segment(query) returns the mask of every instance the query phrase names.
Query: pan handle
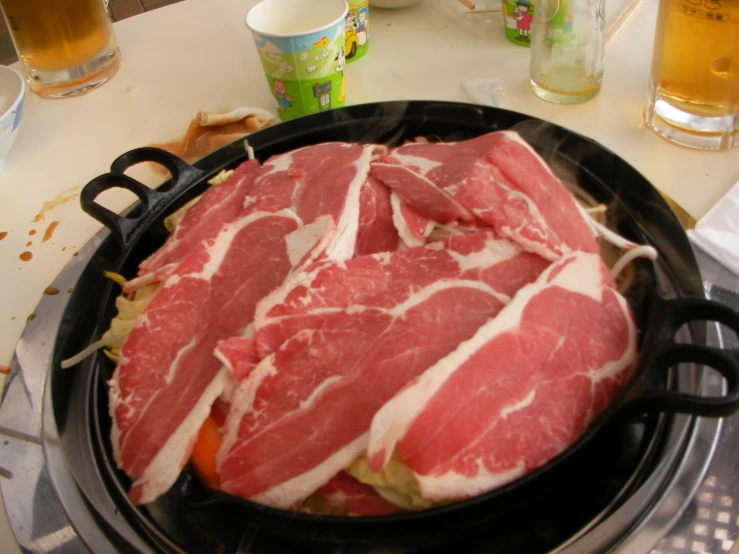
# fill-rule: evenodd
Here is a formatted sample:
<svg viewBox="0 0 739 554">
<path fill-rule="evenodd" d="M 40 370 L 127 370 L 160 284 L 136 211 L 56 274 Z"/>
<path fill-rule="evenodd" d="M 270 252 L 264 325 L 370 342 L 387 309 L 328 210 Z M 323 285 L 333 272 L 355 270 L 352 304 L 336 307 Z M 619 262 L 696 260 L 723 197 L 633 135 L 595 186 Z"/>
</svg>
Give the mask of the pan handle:
<svg viewBox="0 0 739 554">
<path fill-rule="evenodd" d="M 739 313 L 720 303 L 700 298 L 687 298 L 683 299 L 658 300 L 655 307 L 657 336 L 653 337 L 652 354 L 646 361 L 647 366 L 642 378 L 645 388 L 640 391 L 638 397 L 629 402 L 630 408 L 645 412 L 658 412 L 681 413 L 701 416 L 720 417 L 732 414 L 739 410 L 739 352 L 698 345 L 675 343 L 674 337 L 678 329 L 686 323 L 698 321 L 713 321 L 723 324 L 739 335 Z M 669 368 L 683 362 L 691 362 L 708 366 L 719 372 L 728 382 L 728 392 L 725 396 L 711 397 L 679 393 L 658 388 L 647 383 L 647 377 L 661 375 Z"/>
<path fill-rule="evenodd" d="M 145 147 L 127 152 L 116 159 L 111 165 L 111 172 L 95 178 L 84 187 L 80 196 L 81 207 L 84 211 L 110 229 L 123 251 L 131 244 L 137 234 L 149 227 L 150 223 L 162 214 L 182 192 L 193 185 L 204 176 L 205 172 L 188 164 L 173 154 L 157 148 Z M 128 190 L 136 195 L 140 201 L 140 212 L 135 216 L 126 216 L 117 214 L 97 203 L 97 198 L 101 193 L 116 188 L 120 188 Z M 131 167 L 142 162 L 156 162 L 167 168 L 172 175 L 172 179 L 155 190 L 126 175 L 125 171 Z"/>
</svg>

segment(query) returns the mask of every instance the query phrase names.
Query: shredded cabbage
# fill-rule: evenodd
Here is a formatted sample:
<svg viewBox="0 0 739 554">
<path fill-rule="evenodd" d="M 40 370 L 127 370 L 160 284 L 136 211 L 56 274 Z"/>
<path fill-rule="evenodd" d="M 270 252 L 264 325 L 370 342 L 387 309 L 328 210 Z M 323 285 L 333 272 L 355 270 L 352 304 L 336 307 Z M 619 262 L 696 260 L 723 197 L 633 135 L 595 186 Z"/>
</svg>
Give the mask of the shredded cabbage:
<svg viewBox="0 0 739 554">
<path fill-rule="evenodd" d="M 420 493 L 417 482 L 411 470 L 396 458 L 392 458 L 382 471 L 378 473 L 370 470 L 366 457 L 362 456 L 353 462 L 345 471 L 360 482 L 374 487 L 383 497 L 390 499 L 380 491 L 391 490 L 405 498 L 407 503 L 393 499 L 391 501 L 397 504 L 405 503 L 404 507 L 419 510 L 430 508 L 442 503 L 433 503 L 423 499 Z"/>
<path fill-rule="evenodd" d="M 106 345 L 104 354 L 116 364 L 119 360 L 120 350 L 125 340 L 139 317 L 143 313 L 162 285 L 159 281 L 144 286 L 129 295 L 122 294 L 117 297 L 115 303 L 118 313 L 116 317 L 111 320 L 110 326 L 101 339 Z M 167 217 L 163 223 L 170 233 L 185 213 L 201 199 L 203 195 L 194 198 Z M 232 174 L 234 170 L 224 170 L 207 182 L 212 186 L 216 186 L 222 183 Z M 126 282 L 125 277 L 115 273 L 106 271 L 105 276 L 122 285 Z"/>
<path fill-rule="evenodd" d="M 144 286 L 128 296 L 123 294 L 117 297 L 115 303 L 118 313 L 111 321 L 109 329 L 103 335 L 102 340 L 105 341 L 110 338 L 115 337 L 113 341 L 108 343 L 104 352 L 107 357 L 117 363 L 119 359 L 120 350 L 129 333 L 134 326 L 138 317 L 142 314 L 162 286 L 162 283 L 158 282 Z"/>
</svg>

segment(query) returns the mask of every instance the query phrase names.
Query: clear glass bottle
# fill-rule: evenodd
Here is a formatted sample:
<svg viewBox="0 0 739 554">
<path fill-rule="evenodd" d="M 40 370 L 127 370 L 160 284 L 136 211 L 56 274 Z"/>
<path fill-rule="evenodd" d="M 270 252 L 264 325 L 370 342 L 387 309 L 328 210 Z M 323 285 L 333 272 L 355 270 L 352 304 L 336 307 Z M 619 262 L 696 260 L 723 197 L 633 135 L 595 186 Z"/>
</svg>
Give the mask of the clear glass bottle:
<svg viewBox="0 0 739 554">
<path fill-rule="evenodd" d="M 601 88 L 605 37 L 605 0 L 537 0 L 537 13 L 533 22 L 530 67 L 530 81 L 534 93 L 542 99 L 552 102 L 569 104 L 583 102 L 597 95 Z"/>
</svg>

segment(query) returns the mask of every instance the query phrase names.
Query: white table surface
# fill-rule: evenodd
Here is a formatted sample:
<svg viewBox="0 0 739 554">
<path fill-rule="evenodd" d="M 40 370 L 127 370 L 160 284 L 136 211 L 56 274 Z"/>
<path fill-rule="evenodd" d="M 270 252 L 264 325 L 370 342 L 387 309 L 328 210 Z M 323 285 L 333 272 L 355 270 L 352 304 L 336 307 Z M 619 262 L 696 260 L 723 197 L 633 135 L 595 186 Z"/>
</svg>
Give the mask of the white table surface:
<svg viewBox="0 0 739 554">
<path fill-rule="evenodd" d="M 87 95 L 66 100 L 46 100 L 29 93 L 17 142 L 6 160 L 6 170 L 0 177 L 0 230 L 9 233 L 0 243 L 2 290 L 0 300 L 0 364 L 8 366 L 26 321 L 49 283 L 101 225 L 79 210 L 78 190 L 92 178 L 107 171 L 112 160 L 128 149 L 181 137 L 192 117 L 199 111 L 224 111 L 245 105 L 272 109 L 272 102 L 251 37 L 243 22 L 246 11 L 256 0 L 188 0 L 114 24 L 123 57 L 120 71 L 109 83 Z M 431 99 L 469 101 L 460 83 L 469 79 L 500 78 L 506 91 L 507 107 L 558 124 L 595 139 L 624 158 L 698 219 L 739 179 L 739 149 L 722 153 L 701 152 L 674 145 L 655 135 L 640 122 L 649 76 L 657 0 L 644 0 L 607 44 L 603 88 L 598 97 L 582 105 L 562 106 L 544 102 L 533 95 L 528 86 L 528 50 L 505 41 L 501 22 L 480 23 L 484 16 L 463 16 L 456 0 L 428 0 L 420 6 L 399 11 L 372 9 L 369 53 L 346 69 L 346 95 L 348 104 L 401 99 Z M 120 211 L 134 201 L 131 195 L 113 192 L 100 199 L 109 208 Z M 0 518 L 0 551 L 18 551 L 3 512 Z M 44 220 L 34 221 L 46 203 L 62 195 L 71 199 L 46 212 Z M 60 222 L 51 240 L 41 244 L 42 235 L 52 221 Z M 610 0 L 609 18 L 625 0 Z M 33 253 L 33 260 L 23 263 L 18 256 L 27 250 Z"/>
</svg>

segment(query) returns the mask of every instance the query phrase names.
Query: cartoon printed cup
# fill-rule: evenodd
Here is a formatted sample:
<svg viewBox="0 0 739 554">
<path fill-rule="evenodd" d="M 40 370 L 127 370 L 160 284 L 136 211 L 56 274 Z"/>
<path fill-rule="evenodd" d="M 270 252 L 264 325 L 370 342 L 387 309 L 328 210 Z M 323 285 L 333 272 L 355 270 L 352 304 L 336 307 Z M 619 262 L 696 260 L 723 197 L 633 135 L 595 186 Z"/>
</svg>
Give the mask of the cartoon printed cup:
<svg viewBox="0 0 739 554">
<path fill-rule="evenodd" d="M 345 65 L 345 24 L 348 8 L 345 0 L 262 0 L 247 13 L 246 25 L 251 30 L 272 96 L 280 118 L 286 120 L 344 105 L 345 101 L 344 69 Z"/>
<path fill-rule="evenodd" d="M 369 26 L 369 9 L 368 0 L 348 0 L 348 10 L 345 20 L 345 54 L 347 62 L 351 63 L 359 59 L 366 54 L 369 46 L 368 40 Z"/>
<path fill-rule="evenodd" d="M 502 9 L 504 24 L 504 30 L 507 39 L 515 44 L 526 47 L 530 47 L 531 39 L 531 30 L 534 13 L 534 0 L 502 0 Z"/>
</svg>

